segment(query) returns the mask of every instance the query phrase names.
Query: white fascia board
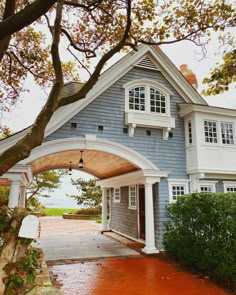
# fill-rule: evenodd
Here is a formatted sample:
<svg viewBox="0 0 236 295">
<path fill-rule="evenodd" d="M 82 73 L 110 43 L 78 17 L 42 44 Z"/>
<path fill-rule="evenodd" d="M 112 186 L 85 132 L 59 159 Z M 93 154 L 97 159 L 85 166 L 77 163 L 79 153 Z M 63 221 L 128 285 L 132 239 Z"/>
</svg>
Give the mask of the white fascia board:
<svg viewBox="0 0 236 295">
<path fill-rule="evenodd" d="M 151 46 L 151 51 L 154 56 L 158 62 L 162 69 L 162 73 L 165 78 L 172 84 L 174 83 L 173 87 L 182 95 L 186 102 L 195 103 L 206 105 L 208 105 L 207 103 L 197 91 L 186 79 L 175 66 L 171 61 L 160 48 L 159 46 Z"/>
<path fill-rule="evenodd" d="M 20 131 L 15 134 L 14 134 L 9 137 L 5 138 L 1 140 L 0 141 L 0 154 L 4 152 L 6 150 L 14 145 L 20 140 L 30 131 L 32 127 L 31 126 L 27 128 Z"/>
<path fill-rule="evenodd" d="M 24 184 L 29 184 L 32 180 L 33 178 L 32 169 L 31 165 L 26 165 L 16 164 L 16 165 L 9 169 L 7 173 L 3 174 L 0 178 L 16 179 L 20 179 L 22 180 Z"/>
<path fill-rule="evenodd" d="M 235 175 L 236 177 L 236 170 L 225 170 L 209 169 L 189 169 L 191 170 L 187 170 L 188 175 L 189 174 L 193 174 L 198 173 L 198 174 L 202 173 L 206 175 L 209 174 L 217 174 L 221 175 L 221 174 L 225 176 L 230 175 Z"/>
<path fill-rule="evenodd" d="M 218 107 L 211 106 L 207 106 L 190 104 L 179 104 L 180 109 L 179 113 L 180 117 L 184 117 L 194 112 L 198 113 L 211 114 L 219 116 L 225 116 L 232 117 L 236 118 L 236 109 L 230 109 Z"/>
<path fill-rule="evenodd" d="M 151 181 L 152 183 L 159 182 L 160 182 L 160 178 L 168 176 L 169 172 L 165 171 L 160 171 L 152 170 L 146 169 L 148 170 L 141 170 L 129 173 L 124 174 L 119 176 L 113 177 L 98 181 L 97 183 L 103 187 L 117 187 L 133 185 L 138 184 L 145 184 L 147 180 Z"/>
</svg>

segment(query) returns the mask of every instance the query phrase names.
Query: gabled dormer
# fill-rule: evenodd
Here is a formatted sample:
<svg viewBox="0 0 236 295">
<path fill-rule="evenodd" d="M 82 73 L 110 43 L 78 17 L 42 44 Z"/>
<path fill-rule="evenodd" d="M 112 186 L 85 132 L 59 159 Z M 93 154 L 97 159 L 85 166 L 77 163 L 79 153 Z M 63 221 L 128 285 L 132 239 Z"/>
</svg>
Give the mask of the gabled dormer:
<svg viewBox="0 0 236 295">
<path fill-rule="evenodd" d="M 171 117 L 170 110 L 170 95 L 172 95 L 172 92 L 164 86 L 158 83 L 154 80 L 148 79 L 138 79 L 129 82 L 124 85 L 123 86 L 125 90 L 125 124 L 129 126 L 129 135 L 132 136 L 134 135 L 134 129 L 137 127 L 143 127 L 163 129 L 163 139 L 168 139 L 168 135 L 171 130 L 171 128 L 175 128 L 175 118 Z"/>
</svg>

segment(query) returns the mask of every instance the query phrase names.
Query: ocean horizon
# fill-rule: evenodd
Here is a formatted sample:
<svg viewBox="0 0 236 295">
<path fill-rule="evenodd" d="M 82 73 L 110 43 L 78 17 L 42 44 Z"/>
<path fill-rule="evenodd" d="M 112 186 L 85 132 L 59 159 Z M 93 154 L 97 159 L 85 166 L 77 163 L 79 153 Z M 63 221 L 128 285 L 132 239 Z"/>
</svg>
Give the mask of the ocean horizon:
<svg viewBox="0 0 236 295">
<path fill-rule="evenodd" d="M 77 202 L 75 199 L 68 197 L 56 197 L 52 196 L 54 197 L 43 198 L 45 197 L 39 197 L 39 202 L 40 200 L 41 204 L 48 208 L 60 208 L 77 209 L 84 207 L 82 206 L 77 204 Z"/>
</svg>

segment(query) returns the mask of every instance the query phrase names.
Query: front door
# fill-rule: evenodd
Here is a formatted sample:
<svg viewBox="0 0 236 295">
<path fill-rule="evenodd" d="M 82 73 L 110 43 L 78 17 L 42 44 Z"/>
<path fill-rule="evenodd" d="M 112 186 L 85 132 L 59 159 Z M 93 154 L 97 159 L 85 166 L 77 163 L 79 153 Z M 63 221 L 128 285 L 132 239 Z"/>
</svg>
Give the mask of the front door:
<svg viewBox="0 0 236 295">
<path fill-rule="evenodd" d="M 144 240 L 145 240 L 145 188 L 141 186 L 139 188 L 139 237 Z"/>
</svg>

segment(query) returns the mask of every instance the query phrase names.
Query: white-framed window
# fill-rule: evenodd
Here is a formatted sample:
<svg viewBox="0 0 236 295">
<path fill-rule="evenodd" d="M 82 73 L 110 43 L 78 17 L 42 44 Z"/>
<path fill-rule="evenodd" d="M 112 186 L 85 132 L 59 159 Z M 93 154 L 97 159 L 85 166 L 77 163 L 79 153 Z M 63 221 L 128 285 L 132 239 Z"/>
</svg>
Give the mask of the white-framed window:
<svg viewBox="0 0 236 295">
<path fill-rule="evenodd" d="M 142 79 L 138 79 L 127 83 L 123 86 L 125 89 L 125 101 L 126 99 L 125 110 L 127 112 L 135 112 L 156 114 L 163 115 L 170 115 L 170 97 L 169 97 L 172 92 L 168 89 L 162 85 L 153 80 Z"/>
<path fill-rule="evenodd" d="M 210 185 L 200 185 L 200 192 L 212 192 L 212 186 Z"/>
<path fill-rule="evenodd" d="M 137 189 L 136 185 L 132 185 L 134 186 L 129 186 L 129 209 L 131 209 L 136 210 L 137 206 Z"/>
<path fill-rule="evenodd" d="M 129 89 L 129 108 L 130 110 L 141 111 L 145 111 L 146 101 L 145 103 L 146 95 L 146 90 L 144 86 L 140 86 L 133 88 Z"/>
<path fill-rule="evenodd" d="M 167 112 L 167 98 L 165 94 L 158 89 L 153 87 L 151 87 L 148 85 L 142 86 L 140 85 L 129 89 L 129 110 L 133 111 L 148 112 L 162 114 L 166 114 Z"/>
<path fill-rule="evenodd" d="M 190 121 L 188 121 L 187 125 L 188 139 L 188 143 L 190 146 L 193 142 L 192 133 L 192 122 Z"/>
<path fill-rule="evenodd" d="M 120 203 L 120 188 L 113 188 L 113 202 Z"/>
<path fill-rule="evenodd" d="M 236 182 L 225 181 L 223 182 L 224 188 L 224 192 L 227 193 L 232 192 L 236 192 Z"/>
<path fill-rule="evenodd" d="M 203 193 L 212 192 L 216 192 L 216 188 L 215 186 L 217 182 L 218 181 L 200 181 L 199 184 L 199 192 L 205 192 Z"/>
<path fill-rule="evenodd" d="M 177 197 L 182 195 L 190 193 L 189 192 L 189 180 L 185 180 L 171 179 L 169 181 L 168 179 L 169 191 L 169 201 L 170 203 L 175 202 L 177 201 Z"/>
<path fill-rule="evenodd" d="M 166 101 L 166 95 L 161 92 L 157 89 L 152 87 L 149 88 L 150 94 L 149 92 L 150 98 L 150 112 L 155 113 L 157 113 L 166 114 L 167 110 Z"/>
<path fill-rule="evenodd" d="M 205 142 L 208 143 L 216 143 L 218 142 L 217 133 L 217 123 L 216 121 L 204 120 L 204 128 Z"/>
<path fill-rule="evenodd" d="M 227 122 L 221 122 L 221 132 L 222 144 L 229 145 L 233 145 L 234 143 L 234 132 L 233 123 Z"/>
</svg>

